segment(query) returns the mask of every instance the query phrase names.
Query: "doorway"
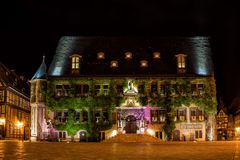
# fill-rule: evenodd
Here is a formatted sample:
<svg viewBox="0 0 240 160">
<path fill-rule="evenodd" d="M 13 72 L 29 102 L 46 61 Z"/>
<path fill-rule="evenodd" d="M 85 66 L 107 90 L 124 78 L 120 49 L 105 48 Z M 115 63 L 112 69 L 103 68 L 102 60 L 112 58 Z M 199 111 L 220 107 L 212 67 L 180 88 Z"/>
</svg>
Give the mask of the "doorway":
<svg viewBox="0 0 240 160">
<path fill-rule="evenodd" d="M 126 134 L 131 133 L 137 133 L 137 130 L 140 128 L 138 128 L 135 116 L 131 115 L 129 115 L 128 117 L 127 115 L 126 122 L 126 127 L 125 125 L 124 129 L 126 133 Z"/>
<path fill-rule="evenodd" d="M 180 141 L 180 131 L 178 130 L 174 130 L 173 133 L 173 140 L 176 141 Z"/>
<path fill-rule="evenodd" d="M 87 135 L 86 131 L 81 131 L 80 133 L 79 131 L 80 142 L 87 142 Z"/>
</svg>

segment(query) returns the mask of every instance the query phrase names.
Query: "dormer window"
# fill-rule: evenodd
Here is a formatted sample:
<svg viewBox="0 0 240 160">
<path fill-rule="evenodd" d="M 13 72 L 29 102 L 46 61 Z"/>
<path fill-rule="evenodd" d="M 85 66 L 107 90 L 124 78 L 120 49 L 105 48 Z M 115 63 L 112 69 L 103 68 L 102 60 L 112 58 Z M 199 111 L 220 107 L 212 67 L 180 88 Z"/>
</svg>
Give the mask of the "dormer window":
<svg viewBox="0 0 240 160">
<path fill-rule="evenodd" d="M 141 60 L 140 63 L 140 67 L 148 67 L 148 61 L 144 60 Z"/>
<path fill-rule="evenodd" d="M 177 58 L 177 65 L 178 69 L 185 69 L 186 67 L 186 55 L 184 54 L 178 54 L 174 56 L 178 57 Z"/>
<path fill-rule="evenodd" d="M 80 61 L 82 57 L 83 56 L 76 54 L 72 54 L 74 55 L 70 56 L 71 60 L 71 64 L 72 74 L 79 74 L 80 70 Z"/>
<path fill-rule="evenodd" d="M 113 68 L 117 68 L 118 66 L 118 61 L 111 61 L 111 67 Z"/>
<path fill-rule="evenodd" d="M 105 56 L 104 52 L 98 52 L 97 54 L 97 58 L 100 59 L 104 59 L 105 57 Z"/>
<path fill-rule="evenodd" d="M 132 59 L 132 53 L 130 52 L 126 52 L 125 55 L 125 59 Z"/>
<path fill-rule="evenodd" d="M 71 68 L 74 69 L 79 69 L 80 64 L 79 66 L 80 62 L 80 60 L 81 56 L 76 54 L 75 54 L 71 56 L 72 61 L 70 62 L 72 62 L 71 66 L 72 64 Z"/>
<path fill-rule="evenodd" d="M 153 58 L 156 59 L 160 59 L 160 52 L 154 52 L 153 54 Z"/>
</svg>

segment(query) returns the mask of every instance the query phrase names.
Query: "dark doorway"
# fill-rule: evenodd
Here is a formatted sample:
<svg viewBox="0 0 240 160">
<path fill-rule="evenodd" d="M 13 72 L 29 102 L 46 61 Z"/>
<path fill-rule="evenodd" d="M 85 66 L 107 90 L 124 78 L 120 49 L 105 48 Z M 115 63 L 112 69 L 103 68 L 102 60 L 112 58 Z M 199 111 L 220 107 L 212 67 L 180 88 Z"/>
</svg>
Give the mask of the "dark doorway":
<svg viewBox="0 0 240 160">
<path fill-rule="evenodd" d="M 136 122 L 136 118 L 132 115 L 131 115 L 127 117 L 126 120 L 126 127 L 125 125 L 124 129 L 126 132 L 127 133 L 136 133 L 138 129 Z"/>
<path fill-rule="evenodd" d="M 180 141 L 180 131 L 178 130 L 174 130 L 173 133 L 173 140 L 176 141 Z"/>
<path fill-rule="evenodd" d="M 81 131 L 79 134 L 80 138 L 80 142 L 87 142 L 87 135 L 86 131 Z"/>
</svg>

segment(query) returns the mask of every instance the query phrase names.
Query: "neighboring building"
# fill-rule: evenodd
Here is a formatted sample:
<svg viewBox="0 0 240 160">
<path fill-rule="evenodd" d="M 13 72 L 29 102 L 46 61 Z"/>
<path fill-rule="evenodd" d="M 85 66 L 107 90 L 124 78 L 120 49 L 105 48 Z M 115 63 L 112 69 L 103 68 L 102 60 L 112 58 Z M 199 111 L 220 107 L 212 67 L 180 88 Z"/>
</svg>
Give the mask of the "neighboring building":
<svg viewBox="0 0 240 160">
<path fill-rule="evenodd" d="M 27 81 L 22 77 L 17 76 L 15 72 L 9 69 L 4 65 L 0 62 L 0 137 L 3 138 L 12 138 L 25 139 L 29 139 L 30 133 L 30 114 L 29 93 L 29 86 Z"/>
<path fill-rule="evenodd" d="M 222 108 L 218 113 L 216 117 L 216 122 L 217 136 L 217 140 L 227 140 L 228 136 L 226 135 L 228 135 L 227 130 L 228 132 L 228 116 L 224 111 Z"/>
<path fill-rule="evenodd" d="M 63 140 L 71 138 L 76 140 L 83 141 L 101 139 L 107 139 L 120 133 L 125 134 L 131 133 L 142 134 L 149 134 L 164 140 L 166 139 L 181 140 L 213 140 L 214 136 L 215 124 L 216 102 L 215 80 L 214 80 L 210 46 L 208 37 L 177 38 L 143 37 L 74 37 L 64 36 L 60 40 L 54 57 L 46 76 L 46 66 L 43 60 L 43 62 L 31 81 L 32 130 L 31 135 L 32 140 L 48 138 L 58 138 Z"/>
<path fill-rule="evenodd" d="M 240 138 L 240 97 L 235 97 L 232 101 L 229 107 L 228 106 L 229 111 L 231 114 L 230 113 L 228 120 L 229 118 L 228 129 L 228 140 L 239 140 Z"/>
</svg>

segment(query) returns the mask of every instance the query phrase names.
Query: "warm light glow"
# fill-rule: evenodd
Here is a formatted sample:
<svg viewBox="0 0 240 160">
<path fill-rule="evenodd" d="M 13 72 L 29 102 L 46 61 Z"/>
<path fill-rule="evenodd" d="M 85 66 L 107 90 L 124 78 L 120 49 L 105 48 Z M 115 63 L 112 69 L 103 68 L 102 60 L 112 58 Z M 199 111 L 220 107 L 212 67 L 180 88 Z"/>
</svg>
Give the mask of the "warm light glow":
<svg viewBox="0 0 240 160">
<path fill-rule="evenodd" d="M 5 123 L 5 119 L 1 118 L 0 119 L 0 124 L 4 124 Z"/>
<path fill-rule="evenodd" d="M 17 127 L 21 128 L 23 126 L 23 122 L 19 122 L 19 120 L 16 124 Z"/>
<path fill-rule="evenodd" d="M 153 54 L 153 58 L 158 59 L 160 58 L 160 52 L 154 52 Z"/>
<path fill-rule="evenodd" d="M 141 61 L 140 62 L 140 66 L 143 67 L 148 67 L 148 62 L 149 61 L 143 60 Z"/>
<path fill-rule="evenodd" d="M 125 58 L 128 59 L 132 59 L 132 53 L 130 52 L 126 52 L 125 54 Z"/>
<path fill-rule="evenodd" d="M 116 68 L 114 67 L 118 67 L 118 61 L 111 61 L 111 67 Z"/>
<path fill-rule="evenodd" d="M 240 131 L 240 127 L 235 128 L 236 131 L 239 132 Z"/>
<path fill-rule="evenodd" d="M 178 68 L 182 68 L 182 69 L 186 68 L 185 60 L 186 56 L 185 54 L 178 54 L 176 55 L 177 59 L 177 64 Z"/>
<path fill-rule="evenodd" d="M 97 55 L 98 55 L 98 59 L 104 59 L 105 57 L 104 56 L 104 52 L 98 52 Z"/>
<path fill-rule="evenodd" d="M 126 88 L 124 88 L 124 93 L 137 93 L 138 91 L 137 86 L 135 86 L 132 80 L 128 80 L 128 87 Z"/>
<path fill-rule="evenodd" d="M 113 130 L 111 136 L 112 137 L 116 136 L 117 134 L 117 130 Z"/>
<path fill-rule="evenodd" d="M 154 130 L 150 129 L 147 129 L 147 133 L 150 135 L 154 136 L 155 134 Z"/>
</svg>

